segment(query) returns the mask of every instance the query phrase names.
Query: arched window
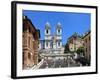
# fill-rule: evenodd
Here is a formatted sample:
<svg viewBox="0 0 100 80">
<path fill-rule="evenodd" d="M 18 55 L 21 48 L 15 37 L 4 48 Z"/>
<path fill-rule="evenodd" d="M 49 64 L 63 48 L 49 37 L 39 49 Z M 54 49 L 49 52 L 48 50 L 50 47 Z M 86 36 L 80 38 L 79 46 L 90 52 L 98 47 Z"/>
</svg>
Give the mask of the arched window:
<svg viewBox="0 0 100 80">
<path fill-rule="evenodd" d="M 60 34 L 60 29 L 58 29 L 58 33 Z"/>
<path fill-rule="evenodd" d="M 48 28 L 46 31 L 47 35 L 48 33 Z"/>
</svg>

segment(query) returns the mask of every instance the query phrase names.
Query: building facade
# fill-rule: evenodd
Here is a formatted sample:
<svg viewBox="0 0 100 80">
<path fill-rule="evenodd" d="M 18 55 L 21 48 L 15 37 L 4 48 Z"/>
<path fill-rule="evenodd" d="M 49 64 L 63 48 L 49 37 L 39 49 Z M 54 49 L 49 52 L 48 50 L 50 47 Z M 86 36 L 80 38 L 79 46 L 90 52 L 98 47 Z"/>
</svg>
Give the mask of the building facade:
<svg viewBox="0 0 100 80">
<path fill-rule="evenodd" d="M 23 34 L 22 40 L 23 38 L 22 42 L 23 40 L 23 62 L 22 66 L 23 64 L 23 69 L 25 69 L 29 67 L 31 67 L 37 64 L 38 62 L 38 51 L 39 39 L 40 35 L 38 34 L 40 34 L 38 29 L 36 29 L 34 25 L 32 23 L 27 17 L 28 16 L 23 16 L 23 31 L 22 36 Z"/>
<path fill-rule="evenodd" d="M 84 35 L 83 40 L 84 38 L 84 47 L 85 53 L 85 57 L 90 65 L 91 55 L 91 32 L 89 31 Z"/>
<path fill-rule="evenodd" d="M 72 51 L 77 51 L 78 48 L 83 46 L 84 41 L 83 40 L 81 36 L 80 36 L 76 33 L 74 33 L 69 39 L 68 37 L 68 42 L 69 50 Z"/>
<path fill-rule="evenodd" d="M 57 23 L 56 28 L 56 29 L 55 33 L 52 33 L 51 30 L 51 26 L 49 22 L 47 22 L 45 26 L 45 32 L 44 41 L 43 39 L 41 44 L 40 42 L 40 49 L 48 50 L 50 54 L 51 53 L 60 53 L 62 50 L 62 30 L 61 23 Z M 43 42 L 44 42 L 44 43 L 43 44 Z M 41 46 L 42 46 L 42 47 L 41 48 Z"/>
</svg>

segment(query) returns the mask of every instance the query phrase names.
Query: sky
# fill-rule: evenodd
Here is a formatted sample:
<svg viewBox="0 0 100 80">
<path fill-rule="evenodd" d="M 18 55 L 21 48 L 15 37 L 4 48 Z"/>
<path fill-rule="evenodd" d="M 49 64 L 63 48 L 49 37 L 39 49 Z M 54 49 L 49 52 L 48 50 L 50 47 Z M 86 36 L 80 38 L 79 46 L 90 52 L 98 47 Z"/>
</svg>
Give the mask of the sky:
<svg viewBox="0 0 100 80">
<path fill-rule="evenodd" d="M 40 29 L 40 37 L 41 35 L 40 39 L 42 40 L 44 39 L 44 35 L 45 25 L 48 21 L 50 23 L 52 35 L 53 34 L 57 31 L 55 30 L 58 22 L 62 23 L 61 24 L 62 30 L 62 43 L 65 44 L 66 44 L 68 38 L 76 32 L 80 35 L 81 35 L 88 31 L 89 29 L 90 31 L 91 23 L 91 15 L 90 13 L 86 13 L 70 12 L 59 12 L 43 11 L 37 11 L 27 10 L 23 10 L 23 15 L 28 17 L 32 22 L 33 24 L 36 28 L 36 29 Z"/>
</svg>

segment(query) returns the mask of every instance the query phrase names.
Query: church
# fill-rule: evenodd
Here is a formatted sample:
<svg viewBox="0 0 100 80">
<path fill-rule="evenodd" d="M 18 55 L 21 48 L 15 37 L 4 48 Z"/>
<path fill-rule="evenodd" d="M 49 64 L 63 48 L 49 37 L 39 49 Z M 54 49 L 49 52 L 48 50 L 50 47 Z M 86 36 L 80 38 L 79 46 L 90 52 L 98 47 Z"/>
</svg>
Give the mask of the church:
<svg viewBox="0 0 100 80">
<path fill-rule="evenodd" d="M 60 22 L 58 22 L 55 28 L 55 32 L 53 33 L 52 34 L 51 27 L 51 26 L 49 22 L 48 21 L 45 25 L 45 28 L 44 33 L 45 31 L 44 36 L 44 40 L 40 40 L 39 48 L 41 51 L 45 51 L 45 53 L 61 53 L 62 51 L 62 26 Z"/>
</svg>

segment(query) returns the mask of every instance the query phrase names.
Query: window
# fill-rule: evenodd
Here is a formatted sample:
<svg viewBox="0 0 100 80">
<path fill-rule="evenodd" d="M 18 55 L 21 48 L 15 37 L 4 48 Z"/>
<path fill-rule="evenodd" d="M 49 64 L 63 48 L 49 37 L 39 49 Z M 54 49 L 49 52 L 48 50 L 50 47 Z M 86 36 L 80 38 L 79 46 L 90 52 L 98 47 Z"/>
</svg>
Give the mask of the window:
<svg viewBox="0 0 100 80">
<path fill-rule="evenodd" d="M 74 35 L 73 40 L 77 40 L 77 37 L 75 36 Z"/>
<path fill-rule="evenodd" d="M 87 43 L 87 39 L 85 39 L 86 44 Z"/>
<path fill-rule="evenodd" d="M 28 44 L 30 47 L 30 36 L 28 40 Z"/>
<path fill-rule="evenodd" d="M 31 54 L 29 52 L 28 54 L 28 59 L 30 59 L 31 58 Z"/>
<path fill-rule="evenodd" d="M 90 35 L 89 37 L 89 42 L 90 40 Z"/>
<path fill-rule="evenodd" d="M 48 30 L 46 30 L 47 35 L 48 34 Z"/>
<path fill-rule="evenodd" d="M 58 29 L 58 33 L 60 33 L 60 29 Z"/>
</svg>

